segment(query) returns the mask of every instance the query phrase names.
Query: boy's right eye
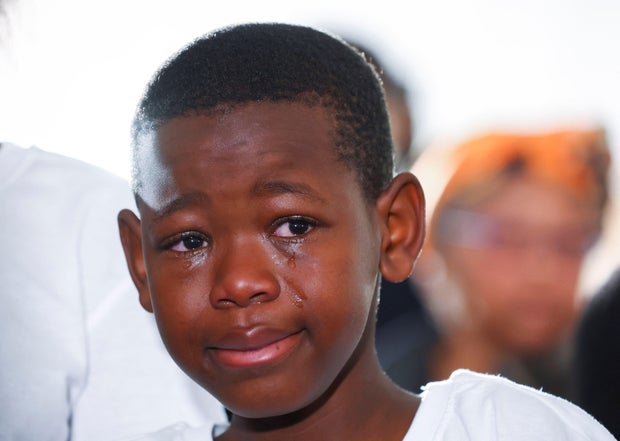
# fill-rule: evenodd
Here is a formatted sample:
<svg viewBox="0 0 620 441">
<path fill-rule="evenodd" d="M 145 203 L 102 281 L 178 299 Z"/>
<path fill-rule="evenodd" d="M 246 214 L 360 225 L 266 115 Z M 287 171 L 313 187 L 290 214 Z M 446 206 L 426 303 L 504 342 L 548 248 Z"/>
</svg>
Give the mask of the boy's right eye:
<svg viewBox="0 0 620 441">
<path fill-rule="evenodd" d="M 293 238 L 298 236 L 302 236 L 312 230 L 316 226 L 316 222 L 310 219 L 300 216 L 294 216 L 277 221 L 272 234 L 277 237 L 284 238 Z"/>
<path fill-rule="evenodd" d="M 206 239 L 200 235 L 196 233 L 186 233 L 170 244 L 170 249 L 177 252 L 189 252 L 197 250 L 206 247 L 207 243 Z"/>
</svg>

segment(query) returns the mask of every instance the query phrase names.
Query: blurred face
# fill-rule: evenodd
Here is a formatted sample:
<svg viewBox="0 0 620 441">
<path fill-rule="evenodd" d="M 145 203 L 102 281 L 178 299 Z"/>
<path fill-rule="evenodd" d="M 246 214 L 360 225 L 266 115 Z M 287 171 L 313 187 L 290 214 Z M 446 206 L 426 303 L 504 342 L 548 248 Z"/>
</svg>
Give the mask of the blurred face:
<svg viewBox="0 0 620 441">
<path fill-rule="evenodd" d="M 455 218 L 461 225 L 451 244 L 446 246 L 445 254 L 450 270 L 463 290 L 467 307 L 473 323 L 501 348 L 519 353 L 533 353 L 546 349 L 559 341 L 573 324 L 577 310 L 576 289 L 581 263 L 592 237 L 592 216 L 565 191 L 528 177 L 521 177 L 511 181 L 496 194 L 474 210 L 454 211 Z"/>
<path fill-rule="evenodd" d="M 141 293 L 141 303 L 155 313 L 160 333 L 171 355 L 187 374 L 217 397 L 237 415 L 256 417 L 280 415 L 304 408 L 326 392 L 360 345 L 371 346 L 372 311 L 379 260 L 381 237 L 374 210 L 365 200 L 352 171 L 335 159 L 331 125 L 323 108 L 293 103 L 248 104 L 222 115 L 181 117 L 165 124 L 157 133 L 158 152 L 148 161 L 154 168 L 146 177 L 151 199 L 140 203 L 143 249 L 150 295 Z"/>
</svg>

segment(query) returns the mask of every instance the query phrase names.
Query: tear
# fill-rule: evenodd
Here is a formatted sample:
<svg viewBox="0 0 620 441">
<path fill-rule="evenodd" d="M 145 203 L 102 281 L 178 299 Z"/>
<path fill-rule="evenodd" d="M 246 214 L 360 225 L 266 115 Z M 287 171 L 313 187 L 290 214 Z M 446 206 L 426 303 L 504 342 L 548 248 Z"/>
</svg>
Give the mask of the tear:
<svg viewBox="0 0 620 441">
<path fill-rule="evenodd" d="M 292 269 L 294 269 L 296 268 L 295 253 L 293 253 L 291 257 L 289 259 L 287 263 L 288 267 Z"/>
</svg>

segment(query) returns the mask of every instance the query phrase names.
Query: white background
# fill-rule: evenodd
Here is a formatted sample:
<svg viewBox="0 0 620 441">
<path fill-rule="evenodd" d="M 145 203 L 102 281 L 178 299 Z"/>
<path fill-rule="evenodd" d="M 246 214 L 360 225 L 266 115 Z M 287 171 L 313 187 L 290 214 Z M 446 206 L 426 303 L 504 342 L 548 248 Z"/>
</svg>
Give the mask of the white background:
<svg viewBox="0 0 620 441">
<path fill-rule="evenodd" d="M 411 89 L 417 127 L 416 143 L 420 146 L 456 139 L 487 129 L 521 127 L 556 127 L 572 123 L 600 123 L 607 127 L 615 152 L 620 141 L 620 2 L 613 0 L 468 0 L 432 0 L 364 2 L 330 0 L 297 1 L 118 0 L 12 0 L 2 24 L 0 50 L 0 133 L 3 140 L 26 145 L 33 144 L 96 164 L 123 176 L 128 177 L 128 131 L 133 111 L 145 84 L 157 66 L 176 50 L 195 37 L 218 27 L 245 21 L 281 21 L 313 25 L 354 38 L 370 47 Z"/>
</svg>

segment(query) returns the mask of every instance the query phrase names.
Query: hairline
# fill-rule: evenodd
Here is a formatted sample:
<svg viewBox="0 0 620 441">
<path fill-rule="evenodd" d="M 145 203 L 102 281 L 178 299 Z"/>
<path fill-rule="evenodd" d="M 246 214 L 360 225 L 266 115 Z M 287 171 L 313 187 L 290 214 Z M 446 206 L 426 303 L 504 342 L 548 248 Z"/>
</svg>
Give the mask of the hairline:
<svg viewBox="0 0 620 441">
<path fill-rule="evenodd" d="M 152 141 L 154 137 L 162 126 L 177 118 L 187 118 L 199 116 L 209 117 L 231 113 L 238 109 L 252 104 L 271 103 L 280 104 L 291 103 L 299 103 L 311 108 L 319 106 L 324 110 L 332 130 L 329 131 L 329 136 L 333 143 L 330 147 L 338 161 L 354 174 L 356 183 L 364 199 L 369 203 L 373 203 L 379 195 L 371 194 L 364 188 L 362 173 L 357 168 L 352 159 L 343 154 L 343 150 L 338 146 L 347 144 L 346 137 L 341 131 L 347 124 L 343 121 L 339 121 L 339 116 L 345 114 L 334 104 L 331 96 L 318 96 L 315 91 L 305 91 L 292 98 L 283 98 L 219 103 L 211 107 L 191 109 L 165 119 L 157 120 L 144 117 L 141 112 L 137 114 L 132 127 L 132 175 L 131 184 L 134 195 L 139 198 L 142 187 L 142 173 L 138 173 L 138 170 L 142 171 L 143 167 L 138 167 L 138 160 L 139 150 L 145 147 L 152 148 L 157 148 Z"/>
</svg>

